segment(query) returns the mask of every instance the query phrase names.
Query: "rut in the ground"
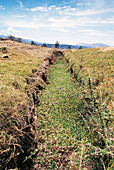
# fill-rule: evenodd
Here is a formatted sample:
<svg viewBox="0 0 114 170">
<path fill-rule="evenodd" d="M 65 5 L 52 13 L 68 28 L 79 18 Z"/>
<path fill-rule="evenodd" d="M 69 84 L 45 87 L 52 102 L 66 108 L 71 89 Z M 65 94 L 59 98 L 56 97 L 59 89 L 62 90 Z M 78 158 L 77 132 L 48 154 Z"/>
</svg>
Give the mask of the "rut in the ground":
<svg viewBox="0 0 114 170">
<path fill-rule="evenodd" d="M 73 166 L 74 167 L 79 164 L 80 154 L 80 146 L 77 145 L 75 140 L 71 140 L 72 137 L 80 139 L 81 137 L 81 133 L 79 133 L 80 129 L 79 127 L 78 131 L 78 135 L 77 132 L 76 119 L 76 115 L 78 103 L 78 98 L 77 91 L 75 85 L 76 84 L 71 81 L 71 78 L 68 72 L 66 72 L 66 66 L 63 60 L 57 60 L 56 64 L 51 67 L 49 77 L 49 82 L 50 82 L 42 93 L 42 94 L 39 99 L 40 101 L 38 108 L 38 123 L 39 121 L 38 130 L 38 140 L 39 144 L 38 147 L 39 151 L 35 160 L 35 167 L 38 169 L 42 168 L 51 169 L 59 168 L 66 169 L 69 167 Z"/>
<path fill-rule="evenodd" d="M 71 78 L 68 72 L 66 72 L 66 67 L 63 61 L 64 60 L 58 60 L 56 64 L 53 66 L 52 67 L 50 71 L 49 81 L 50 83 L 43 92 L 43 93 L 40 97 L 40 101 L 38 109 L 38 115 L 42 117 L 42 119 L 39 119 L 41 125 L 43 129 L 46 128 L 52 128 L 56 131 L 58 131 L 57 133 L 60 133 L 60 135 L 69 134 L 70 136 L 74 136 L 76 133 L 76 128 L 75 119 L 77 107 L 78 99 L 77 95 L 77 91 L 75 85 L 71 80 Z M 56 133 L 55 135 L 56 138 Z"/>
</svg>

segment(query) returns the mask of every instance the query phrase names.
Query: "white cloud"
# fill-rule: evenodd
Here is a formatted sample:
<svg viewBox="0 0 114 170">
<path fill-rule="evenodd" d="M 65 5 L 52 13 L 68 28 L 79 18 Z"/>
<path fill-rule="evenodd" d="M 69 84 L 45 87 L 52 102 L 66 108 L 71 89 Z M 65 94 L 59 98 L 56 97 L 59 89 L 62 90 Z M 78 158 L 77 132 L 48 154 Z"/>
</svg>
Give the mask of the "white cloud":
<svg viewBox="0 0 114 170">
<path fill-rule="evenodd" d="M 59 31 L 64 32 L 73 32 L 72 28 L 73 29 L 77 27 L 77 24 L 74 19 L 69 18 L 71 17 L 65 16 L 67 17 L 58 18 L 50 17 L 48 20 L 50 27 L 50 29 Z"/>
<path fill-rule="evenodd" d="M 96 10 L 90 9 L 84 10 L 80 10 L 76 8 L 66 8 L 66 9 L 59 12 L 60 15 L 64 15 L 75 16 L 87 16 L 92 15 L 101 14 L 105 13 L 113 11 L 111 10 L 113 9 L 108 9 Z"/>
<path fill-rule="evenodd" d="M 85 27 L 85 26 L 88 27 L 93 26 L 93 27 L 97 25 L 99 26 L 103 26 L 101 25 L 107 22 L 109 25 L 109 23 L 113 23 L 114 21 L 114 20 L 109 19 L 109 20 L 106 21 L 100 18 L 92 19 L 94 18 L 88 17 L 82 17 L 72 18 L 69 16 L 65 16 L 63 17 L 59 18 L 61 17 L 55 18 L 56 17 L 51 17 L 47 20 L 50 22 L 49 24 L 52 29 L 59 30 L 61 31 L 62 29 L 67 32 L 72 31 L 70 32 L 74 32 L 74 29 L 77 29 L 79 26 L 80 28 L 79 30 L 78 28 L 78 32 L 87 32 L 85 33 L 90 32 L 88 33 L 92 32 L 91 33 L 95 32 L 95 29 L 81 29 Z M 75 30 L 76 33 L 77 30 L 76 30 Z"/>
<path fill-rule="evenodd" d="M 108 37 L 112 35 L 111 34 L 99 32 L 100 33 L 96 32 L 90 32 L 89 35 L 101 37 L 101 36 L 105 37 L 104 36 Z"/>
<path fill-rule="evenodd" d="M 90 3 L 77 3 L 77 6 L 86 6 L 84 5 L 89 6 L 90 6 Z"/>
<path fill-rule="evenodd" d="M 8 34 L 6 35 L 11 34 L 20 34 L 21 36 L 22 31 L 12 28 L 14 27 L 9 27 L 9 28 L 5 30 L 1 30 L 2 35 L 3 34 Z"/>
<path fill-rule="evenodd" d="M 17 1 L 19 4 L 22 9 L 24 7 L 21 1 L 17 0 Z"/>
<path fill-rule="evenodd" d="M 13 25 L 13 28 L 15 28 L 15 30 L 8 30 L 11 31 L 15 31 L 17 29 L 28 29 L 39 30 L 43 28 L 43 29 L 47 29 L 59 31 L 64 32 L 78 32 L 95 34 L 95 30 L 93 29 L 84 29 L 86 25 L 86 27 L 88 27 L 92 26 L 93 27 L 99 24 L 113 23 L 113 18 L 110 18 L 110 19 L 106 21 L 101 19 L 102 18 L 94 19 L 90 17 L 75 17 L 75 18 L 70 16 L 66 16 L 60 17 L 62 16 L 55 17 L 51 17 L 47 18 L 44 17 L 43 19 L 39 18 L 39 15 L 35 15 L 31 16 L 31 21 L 26 19 L 25 21 L 24 16 L 20 16 L 22 15 L 15 17 L 15 19 L 9 20 L 9 19 L 5 21 L 5 25 L 11 29 L 10 27 Z"/>
<path fill-rule="evenodd" d="M 19 18 L 25 18 L 25 15 L 14 15 L 14 17 Z"/>
<path fill-rule="evenodd" d="M 91 32 L 95 32 L 97 30 L 91 29 L 83 29 L 79 30 L 76 31 L 86 33 Z"/>
<path fill-rule="evenodd" d="M 64 9 L 68 7 L 67 6 L 63 6 Z"/>
<path fill-rule="evenodd" d="M 36 29 L 45 28 L 49 28 L 50 26 L 48 24 L 41 22 L 38 23 L 38 22 L 22 20 L 21 22 L 21 20 L 17 20 L 17 23 L 16 20 L 9 20 L 11 21 L 7 20 L 6 23 L 7 27 L 9 27 L 9 30 L 12 24 L 14 26 L 12 27 L 16 30 L 17 29 Z"/>
<path fill-rule="evenodd" d="M 51 5 L 52 9 L 53 8 L 57 7 L 55 5 Z"/>
<path fill-rule="evenodd" d="M 11 31 L 15 33 L 22 33 L 22 32 L 18 30 L 13 28 L 14 27 L 10 27 L 6 30 L 9 31 Z"/>
<path fill-rule="evenodd" d="M 0 9 L 5 10 L 5 8 L 1 5 L 0 4 Z"/>
<path fill-rule="evenodd" d="M 63 8 L 59 7 L 56 7 L 56 10 L 61 10 Z"/>
<path fill-rule="evenodd" d="M 110 34 L 106 32 L 106 34 L 104 31 L 104 33 L 94 29 L 80 29 L 82 30 L 78 30 L 76 31 L 84 33 L 88 35 L 99 36 L 99 37 L 102 36 L 107 36 L 105 37 L 110 36 L 112 35 Z"/>
<path fill-rule="evenodd" d="M 110 17 L 112 18 L 108 18 L 107 20 L 103 20 L 101 23 L 108 24 L 114 24 L 114 17 Z"/>
<path fill-rule="evenodd" d="M 75 23 L 70 21 L 70 18 L 69 17 L 57 18 L 51 17 L 46 20 L 45 19 L 43 20 L 37 18 L 39 17 L 35 16 L 34 16 L 32 21 L 21 20 L 17 19 L 19 20 L 12 19 L 14 20 L 9 20 L 5 21 L 5 25 L 8 27 L 11 27 L 12 24 L 14 27 L 12 27 L 16 29 L 14 30 L 19 29 L 27 29 L 27 30 L 31 29 L 36 30 L 40 30 L 41 28 L 53 30 L 57 30 L 62 32 L 66 32 L 70 31 L 67 29 L 71 28 L 75 28 Z M 10 29 L 11 31 L 11 28 Z"/>
<path fill-rule="evenodd" d="M 52 7 L 47 7 L 43 6 L 45 7 L 41 6 L 37 6 L 39 7 L 31 8 L 31 11 L 35 12 L 36 11 L 48 11 L 52 9 Z"/>
</svg>

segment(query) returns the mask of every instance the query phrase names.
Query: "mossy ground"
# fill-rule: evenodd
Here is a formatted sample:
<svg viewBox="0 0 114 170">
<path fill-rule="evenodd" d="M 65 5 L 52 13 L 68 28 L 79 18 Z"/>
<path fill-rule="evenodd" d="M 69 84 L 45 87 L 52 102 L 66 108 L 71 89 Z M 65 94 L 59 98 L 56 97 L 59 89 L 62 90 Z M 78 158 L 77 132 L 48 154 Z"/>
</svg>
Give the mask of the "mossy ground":
<svg viewBox="0 0 114 170">
<path fill-rule="evenodd" d="M 48 85 L 39 99 L 40 101 L 38 109 L 38 115 L 41 116 L 42 114 L 45 115 L 44 118 L 45 123 L 43 128 L 50 128 L 51 126 L 56 130 L 60 128 L 61 130 L 60 136 L 61 135 L 68 135 L 72 136 L 76 135 L 75 122 L 75 117 L 78 99 L 77 96 L 77 91 L 75 87 L 75 84 L 72 82 L 68 72 L 66 72 L 66 67 L 62 60 L 58 61 L 57 61 L 56 65 L 52 66 L 52 67 L 50 71 L 50 75 L 49 80 L 50 84 Z M 39 118 L 39 122 L 41 120 L 41 124 L 42 122 L 43 121 Z"/>
<path fill-rule="evenodd" d="M 37 117 L 38 115 L 38 122 L 39 120 L 38 129 L 38 149 L 39 151 L 35 160 L 35 167 L 38 169 L 42 168 L 51 169 L 57 169 L 61 168 L 66 169 L 79 168 L 81 152 L 81 140 L 84 133 L 81 132 L 85 130 L 84 129 L 81 125 L 77 130 L 76 123 L 79 120 L 76 118 L 78 108 L 80 104 L 80 100 L 78 98 L 78 92 L 76 88 L 76 83 L 72 82 L 71 78 L 68 72 L 66 72 L 66 66 L 63 60 L 57 60 L 56 64 L 51 67 L 49 77 L 49 81 L 50 83 L 42 93 L 39 98 L 40 104 L 39 102 Z M 85 167 L 87 162 L 83 162 L 83 167 Z M 74 139 L 79 139 L 80 141 L 76 140 Z M 82 123 L 83 125 L 83 120 Z"/>
</svg>

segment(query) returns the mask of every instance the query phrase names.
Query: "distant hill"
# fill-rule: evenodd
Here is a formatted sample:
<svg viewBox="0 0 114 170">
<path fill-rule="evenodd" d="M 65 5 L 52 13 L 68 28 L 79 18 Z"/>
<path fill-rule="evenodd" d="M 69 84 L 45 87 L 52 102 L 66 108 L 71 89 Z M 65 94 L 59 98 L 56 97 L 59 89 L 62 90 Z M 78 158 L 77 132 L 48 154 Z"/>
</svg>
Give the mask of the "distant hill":
<svg viewBox="0 0 114 170">
<path fill-rule="evenodd" d="M 111 47 L 109 45 L 101 43 L 94 43 L 92 44 L 82 43 L 78 45 L 88 47 L 92 48 L 91 47 L 93 48 L 100 47 Z"/>
<path fill-rule="evenodd" d="M 0 35 L 0 38 L 2 38 L 6 39 L 6 36 L 2 35 Z"/>
<path fill-rule="evenodd" d="M 109 47 L 111 46 L 101 43 L 95 43 L 91 45 L 94 47 Z"/>
<path fill-rule="evenodd" d="M 59 49 L 68 49 L 70 46 L 70 48 L 74 48 L 79 49 L 79 47 L 85 48 L 89 48 L 104 47 L 111 47 L 109 45 L 101 43 L 95 43 L 91 44 L 83 43 L 79 43 L 81 44 L 73 45 L 65 44 L 61 44 L 59 45 Z M 22 42 L 26 43 L 30 43 L 28 44 L 32 43 L 30 42 L 34 40 L 29 39 L 25 39 L 21 38 L 22 40 Z M 50 48 L 54 47 L 55 45 L 56 44 L 52 44 L 46 43 L 47 47 Z M 36 45 L 41 46 L 45 43 L 34 41 L 36 43 Z M 0 36 L 0 37 L 5 39 L 7 36 L 1 35 Z"/>
</svg>

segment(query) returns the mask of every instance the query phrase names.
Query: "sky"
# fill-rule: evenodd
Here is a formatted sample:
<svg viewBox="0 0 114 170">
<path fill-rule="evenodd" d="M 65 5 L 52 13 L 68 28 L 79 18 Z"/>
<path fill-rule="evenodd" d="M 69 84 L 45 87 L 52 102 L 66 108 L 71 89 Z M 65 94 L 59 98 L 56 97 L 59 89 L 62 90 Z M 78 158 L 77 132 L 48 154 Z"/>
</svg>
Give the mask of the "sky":
<svg viewBox="0 0 114 170">
<path fill-rule="evenodd" d="M 16 37 L 31 39 L 35 41 L 46 43 L 55 43 L 57 40 L 61 44 L 67 44 L 74 45 L 82 43 L 104 43 L 109 45 L 114 46 L 114 0 L 0 0 L 0 35 L 13 35 Z"/>
</svg>

